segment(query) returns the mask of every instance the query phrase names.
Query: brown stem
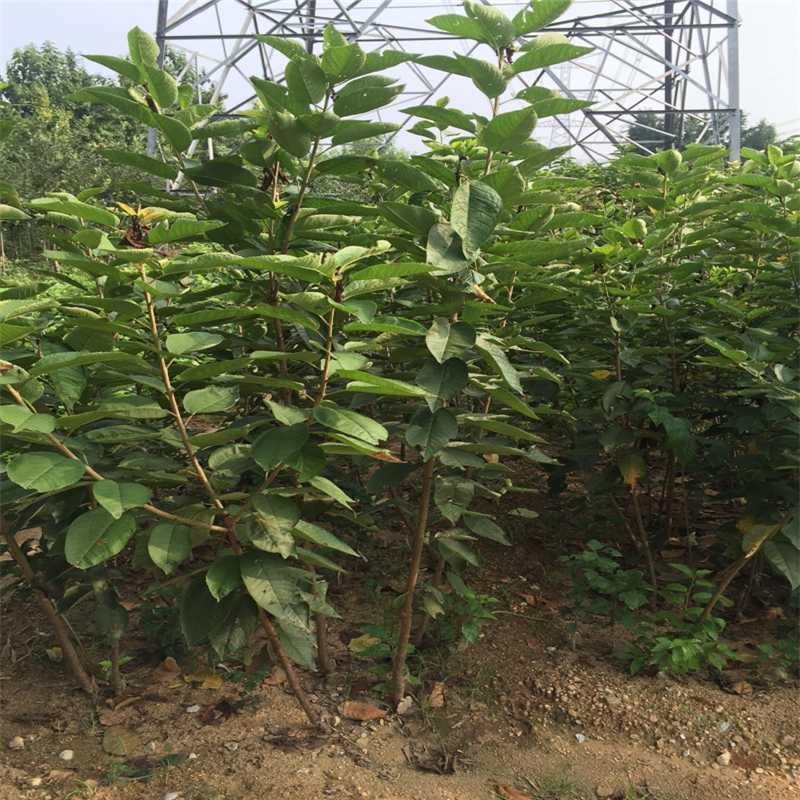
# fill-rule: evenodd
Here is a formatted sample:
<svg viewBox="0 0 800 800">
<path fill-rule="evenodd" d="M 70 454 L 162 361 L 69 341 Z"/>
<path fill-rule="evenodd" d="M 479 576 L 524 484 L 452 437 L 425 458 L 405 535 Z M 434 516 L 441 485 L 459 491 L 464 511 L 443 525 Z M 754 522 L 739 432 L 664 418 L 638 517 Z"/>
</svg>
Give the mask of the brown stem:
<svg viewBox="0 0 800 800">
<path fill-rule="evenodd" d="M 657 592 L 658 588 L 657 577 L 654 562 L 651 551 L 647 534 L 645 530 L 637 495 L 636 483 L 634 481 L 630 486 L 632 501 L 634 507 L 638 530 L 650 577 L 652 587 L 650 599 L 650 607 L 654 610 L 656 606 L 658 596 Z"/>
<path fill-rule="evenodd" d="M 166 396 L 171 407 L 184 448 L 192 464 L 194 470 L 210 498 L 220 511 L 226 512 L 223 505 L 216 495 L 205 472 L 197 459 L 195 451 L 191 444 L 174 391 L 172 387 L 167 364 L 161 353 L 162 349 L 152 296 L 145 290 L 144 295 L 149 317 L 150 330 L 157 353 L 158 360 Z M 146 286 L 146 275 L 144 267 L 140 265 L 139 270 L 143 282 Z"/>
<path fill-rule="evenodd" d="M 400 612 L 400 630 L 392 674 L 393 696 L 395 703 L 399 703 L 405 693 L 405 669 L 408 646 L 412 624 L 414 594 L 419 574 L 420 564 L 424 545 L 435 462 L 435 457 L 431 456 L 426 462 L 419 503 L 417 521 L 403 603 Z"/>
<path fill-rule="evenodd" d="M 390 486 L 389 489 L 390 494 L 398 501 L 396 507 L 406 528 L 410 533 L 414 533 L 415 529 L 406 511 L 399 504 L 401 499 L 398 491 L 396 487 Z"/>
<path fill-rule="evenodd" d="M 110 659 L 111 668 L 110 672 L 111 684 L 114 696 L 119 698 L 124 688 L 121 680 L 119 659 L 120 651 L 119 641 L 116 641 L 111 648 Z M 117 626 L 114 626 L 114 630 L 118 630 Z"/>
<path fill-rule="evenodd" d="M 699 623 L 704 622 L 712 611 L 729 584 L 754 555 L 760 552 L 764 545 L 769 541 L 791 520 L 797 509 L 793 509 L 785 514 L 783 518 L 779 521 L 759 543 L 758 545 L 735 562 L 725 571 L 725 575 L 720 582 L 697 621 Z"/>
<path fill-rule="evenodd" d="M 610 504 L 611 504 L 627 535 L 636 550 L 641 550 L 642 546 L 640 542 L 637 538 L 628 520 L 625 516 L 616 499 L 613 495 L 609 495 Z"/>
<path fill-rule="evenodd" d="M 661 545 L 665 545 L 671 535 L 674 515 L 675 484 L 677 465 L 677 460 L 674 452 L 670 452 L 668 456 L 667 472 L 665 478 L 665 486 L 666 490 L 664 495 L 665 511 L 664 525 L 659 540 Z"/>
<path fill-rule="evenodd" d="M 51 625 L 61 649 L 64 664 L 81 687 L 95 701 L 97 697 L 97 688 L 94 681 L 83 667 L 73 644 L 69 637 L 63 621 L 56 613 L 52 603 L 41 590 L 33 587 L 36 581 L 35 575 L 26 558 L 13 535 L 9 532 L 7 523 L 4 518 L 0 518 L 0 527 L 10 553 L 29 585 L 31 585 L 33 594 Z"/>
</svg>

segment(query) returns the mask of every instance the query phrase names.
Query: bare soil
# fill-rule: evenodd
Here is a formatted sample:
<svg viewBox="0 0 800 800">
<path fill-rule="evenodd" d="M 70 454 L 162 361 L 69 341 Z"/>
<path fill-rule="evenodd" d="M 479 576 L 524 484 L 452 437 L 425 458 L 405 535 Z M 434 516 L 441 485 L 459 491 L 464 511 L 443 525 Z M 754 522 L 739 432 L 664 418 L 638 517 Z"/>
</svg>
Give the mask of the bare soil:
<svg viewBox="0 0 800 800">
<path fill-rule="evenodd" d="M 564 617 L 554 611 L 569 595 L 558 568 L 559 548 L 541 533 L 559 522 L 543 509 L 541 518 L 516 533 L 514 547 L 483 546 L 484 569 L 471 580 L 477 592 L 499 599 L 497 618 L 484 627 L 476 644 L 455 646 L 429 638 L 415 667 L 423 681 L 410 712 L 364 723 L 344 719 L 341 708 L 346 700 L 368 701 L 388 709 L 385 696 L 371 688 L 379 678 L 368 669 L 376 662 L 356 655 L 347 645 L 365 623 L 382 624 L 392 618 L 391 602 L 402 584 L 407 539 L 399 524 L 360 548 L 371 562 L 358 565 L 330 590 L 332 601 L 343 617 L 332 622 L 329 637 L 337 663 L 337 673 L 326 677 L 301 670 L 303 683 L 316 706 L 336 724 L 333 735 L 324 736 L 311 729 L 285 684 L 250 686 L 232 680 L 233 661 L 217 671 L 226 680 L 217 688 L 203 688 L 182 678 L 207 668 L 197 653 L 181 661 L 183 675 L 160 682 L 153 673 L 164 656 L 138 623 L 138 610 L 121 649 L 133 659 L 123 667 L 127 689 L 121 698 L 112 698 L 108 687 L 98 708 L 70 686 L 60 666 L 46 656 L 54 641 L 35 605 L 12 600 L 2 634 L 2 757 L 0 798 L 131 800 L 171 796 L 184 800 L 299 800 L 369 798 L 380 800 L 476 800 L 495 797 L 587 800 L 597 797 L 649 800 L 781 800 L 800 797 L 800 703 L 797 680 L 740 664 L 713 677 L 709 671 L 682 681 L 646 674 L 629 677 L 626 664 L 612 657 L 609 632 L 599 625 L 583 625 L 575 648 Z M 744 653 L 749 644 L 770 640 L 775 599 L 765 593 L 751 601 L 743 622 L 727 626 L 727 641 Z M 128 753 L 112 756 L 102 746 L 111 725 L 135 735 Z M 80 636 L 91 626 L 78 608 L 69 617 Z M 428 699 L 435 688 L 443 689 L 444 705 L 431 709 Z M 84 635 L 95 663 L 108 656 Z M 131 608 L 141 602 L 134 587 L 126 587 Z M 565 529 L 560 536 L 567 553 L 575 549 L 566 540 L 575 533 Z M 17 735 L 25 741 L 23 750 L 6 747 Z M 731 754 L 727 766 L 716 763 L 723 751 Z M 538 607 L 530 605 L 519 595 L 534 595 Z M 212 725 L 206 710 L 220 708 Z M 70 761 L 58 757 L 66 749 L 75 753 Z M 744 680 L 753 691 L 736 694 Z M 227 718 L 230 706 L 246 701 Z"/>
</svg>

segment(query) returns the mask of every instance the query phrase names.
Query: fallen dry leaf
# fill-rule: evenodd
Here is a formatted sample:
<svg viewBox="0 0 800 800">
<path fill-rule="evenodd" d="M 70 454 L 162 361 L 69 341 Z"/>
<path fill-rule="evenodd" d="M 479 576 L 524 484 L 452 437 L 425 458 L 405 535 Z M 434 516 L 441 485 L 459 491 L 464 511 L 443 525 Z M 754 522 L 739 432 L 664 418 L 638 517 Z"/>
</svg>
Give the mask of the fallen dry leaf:
<svg viewBox="0 0 800 800">
<path fill-rule="evenodd" d="M 49 659 L 54 662 L 58 663 L 62 662 L 63 658 L 63 653 L 62 648 L 58 647 L 54 647 L 52 648 L 45 648 L 45 652 Z"/>
<path fill-rule="evenodd" d="M 439 708 L 443 707 L 445 703 L 444 690 L 444 682 L 436 682 L 428 698 L 428 704 L 430 708 Z"/>
<path fill-rule="evenodd" d="M 200 689 L 211 690 L 219 689 L 223 684 L 223 677 L 218 673 L 211 671 L 200 672 L 183 676 L 185 682 L 200 684 Z"/>
<path fill-rule="evenodd" d="M 518 593 L 518 596 L 522 599 L 530 606 L 552 612 L 556 612 L 557 608 L 555 604 L 549 601 L 545 598 L 538 595 L 534 595 Z"/>
<path fill-rule="evenodd" d="M 173 657 L 168 657 L 155 668 L 152 676 L 154 680 L 165 683 L 169 683 L 173 681 L 180 675 L 182 670 Z"/>
<path fill-rule="evenodd" d="M 387 711 L 369 703 L 345 702 L 341 708 L 341 713 L 348 719 L 359 721 L 368 721 L 385 717 L 387 715 Z"/>
<path fill-rule="evenodd" d="M 482 455 L 484 459 L 487 463 L 499 463 L 499 455 L 492 453 L 486 453 Z"/>
<path fill-rule="evenodd" d="M 269 675 L 264 678 L 261 685 L 268 686 L 277 686 L 283 684 L 287 677 L 285 671 L 280 667 L 273 667 Z"/>
<path fill-rule="evenodd" d="M 98 718 L 99 724 L 105 727 L 119 725 L 129 715 L 123 714 L 121 710 L 105 710 L 99 713 Z"/>
<path fill-rule="evenodd" d="M 765 618 L 768 620 L 782 619 L 786 619 L 784 611 L 781 607 L 771 607 L 766 609 Z"/>
<path fill-rule="evenodd" d="M 736 624 L 748 624 L 759 621 L 756 617 L 748 617 L 744 616 L 740 611 L 736 616 L 735 621 Z"/>
<path fill-rule="evenodd" d="M 116 698 L 108 698 L 106 701 L 106 705 L 113 710 L 120 710 L 142 699 L 142 695 L 129 695 L 122 695 Z"/>
<path fill-rule="evenodd" d="M 105 752 L 111 755 L 124 756 L 129 756 L 137 749 L 141 742 L 140 736 L 133 732 L 119 726 L 110 726 L 105 732 L 102 742 L 102 747 Z"/>
<path fill-rule="evenodd" d="M 496 784 L 492 784 L 497 794 L 506 800 L 530 800 L 529 796 L 521 792 L 512 786 L 504 784 L 494 783 Z"/>
<path fill-rule="evenodd" d="M 731 685 L 731 690 L 735 693 L 741 695 L 750 694 L 754 691 L 750 683 L 745 681 L 740 681 Z"/>
<path fill-rule="evenodd" d="M 380 640 L 375 637 L 368 634 L 363 634 L 350 640 L 347 646 L 350 651 L 354 653 L 359 654 L 374 644 L 379 644 Z"/>
<path fill-rule="evenodd" d="M 201 719 L 204 724 L 209 725 L 220 725 L 232 716 L 234 708 L 231 702 L 225 699 L 221 701 L 214 706 L 209 708 L 202 714 Z"/>
</svg>

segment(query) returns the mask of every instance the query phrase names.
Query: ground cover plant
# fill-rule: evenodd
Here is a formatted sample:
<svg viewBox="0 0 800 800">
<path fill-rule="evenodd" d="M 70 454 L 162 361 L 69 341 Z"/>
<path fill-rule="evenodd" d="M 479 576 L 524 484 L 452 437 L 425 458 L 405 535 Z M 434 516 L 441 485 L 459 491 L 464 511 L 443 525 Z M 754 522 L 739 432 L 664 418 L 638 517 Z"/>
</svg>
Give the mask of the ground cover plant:
<svg viewBox="0 0 800 800">
<path fill-rule="evenodd" d="M 628 649 L 634 670 L 648 664 L 679 674 L 731 657 L 716 641 L 724 624 L 724 592 L 740 571 L 775 571 L 798 597 L 800 532 L 796 511 L 798 214 L 800 210 L 800 162 L 793 151 L 748 151 L 743 165 L 729 165 L 724 147 L 700 145 L 650 156 L 623 155 L 606 168 L 552 167 L 565 150 L 544 148 L 532 138 L 538 118 L 576 110 L 581 104 L 512 80 L 588 53 L 557 34 L 533 34 L 566 10 L 568 1 L 538 0 L 512 19 L 486 5 L 464 2 L 465 15 L 436 16 L 430 24 L 481 43 L 480 58 L 364 52 L 329 26 L 319 58 L 292 40 L 263 37 L 285 61 L 286 86 L 252 78 L 260 103 L 237 119 L 216 119 L 217 105 L 193 103 L 192 93 L 157 66 L 158 45 L 138 28 L 129 34 L 130 59 L 89 56 L 124 76 L 132 86 L 82 89 L 72 99 L 109 105 L 158 133 L 162 159 L 108 149 L 103 156 L 169 182 L 169 191 L 144 181 L 25 199 L 3 183 L 2 224 L 38 218 L 51 245 L 42 255 L 53 268 L 3 285 L 0 331 L 7 358 L 0 365 L 4 459 L 5 542 L 59 636 L 65 661 L 86 690 L 94 694 L 97 665 L 81 663 L 61 616 L 80 603 L 93 605 L 97 629 L 107 639 L 108 676 L 115 692 L 122 686 L 119 645 L 129 620 L 118 587 L 142 573 L 180 598 L 178 617 L 187 648 L 206 647 L 212 661 L 239 655 L 260 628 L 311 723 L 326 727 L 305 694 L 295 665 L 333 670 L 327 641 L 328 581 L 358 558 L 358 541 L 398 517 L 409 533 L 407 572 L 392 626 L 375 646 L 393 659 L 387 689 L 396 704 L 409 692 L 408 654 L 423 644 L 430 619 L 469 609 L 461 635 L 474 640 L 493 607 L 469 589 L 469 571 L 481 568 L 475 541 L 509 542 L 493 506 L 511 491 L 519 464 L 539 464 L 556 496 L 571 480 L 584 486 L 588 506 L 618 524 L 636 582 L 636 603 L 616 590 L 612 620 L 647 601 L 656 620 Z M 366 118 L 399 95 L 390 68 L 403 60 L 470 79 L 487 101 L 480 111 L 455 108 L 448 102 L 407 108 L 426 151 L 405 161 L 336 149 L 391 132 L 396 126 Z M 713 475 L 719 501 L 742 497 L 741 514 L 721 524 L 714 543 L 719 575 L 660 565 L 658 552 L 676 537 L 695 547 L 694 515 L 707 496 L 693 496 L 692 477 Z M 250 139 L 231 155 L 196 158 L 198 140 Z M 40 527 L 43 534 L 36 556 L 27 558 L 14 534 Z M 322 181 L 358 188 L 347 201 L 314 189 Z M 115 190 L 142 198 L 136 205 L 117 201 Z"/>
</svg>

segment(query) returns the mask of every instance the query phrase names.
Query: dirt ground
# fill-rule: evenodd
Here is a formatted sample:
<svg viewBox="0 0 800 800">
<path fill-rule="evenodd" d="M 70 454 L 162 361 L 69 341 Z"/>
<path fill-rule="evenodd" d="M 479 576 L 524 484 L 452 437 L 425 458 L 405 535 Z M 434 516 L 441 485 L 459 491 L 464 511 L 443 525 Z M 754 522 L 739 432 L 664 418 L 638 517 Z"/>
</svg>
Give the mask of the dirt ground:
<svg viewBox="0 0 800 800">
<path fill-rule="evenodd" d="M 366 623 L 381 624 L 401 581 L 405 534 L 387 530 L 379 546 L 361 548 L 369 558 L 385 558 L 384 581 L 369 580 L 381 563 L 358 566 L 332 587 L 331 598 L 343 618 L 332 622 L 329 636 L 338 670 L 328 678 L 301 670 L 303 683 L 314 704 L 335 724 L 334 733 L 325 737 L 310 728 L 286 684 L 261 685 L 259 676 L 249 676 L 250 684 L 232 681 L 230 661 L 205 688 L 183 677 L 206 669 L 196 655 L 181 661 L 182 675 L 155 672 L 163 656 L 137 623 L 137 611 L 124 643 L 126 692 L 114 701 L 107 692 L 98 708 L 70 686 L 60 667 L 45 654 L 54 641 L 36 607 L 12 602 L 2 633 L 2 757 L 0 797 L 51 800 L 92 797 L 101 800 L 297 800 L 367 798 L 379 800 L 482 800 L 486 798 L 573 800 L 607 797 L 622 800 L 780 800 L 800 797 L 800 685 L 794 676 L 777 676 L 739 664 L 715 677 L 706 672 L 682 681 L 645 674 L 629 677 L 626 664 L 611 657 L 608 631 L 597 625 L 583 625 L 575 648 L 564 617 L 554 610 L 567 596 L 554 549 L 535 533 L 548 523 L 545 515 L 510 547 L 484 546 L 485 569 L 472 582 L 477 592 L 498 598 L 496 619 L 484 627 L 475 645 L 428 644 L 416 665 L 424 681 L 409 712 L 363 723 L 345 719 L 341 706 L 347 701 L 366 701 L 388 709 L 385 696 L 374 690 L 373 660 L 359 656 L 348 645 Z M 762 601 L 751 602 L 749 621 L 726 628 L 729 643 L 741 647 L 770 638 Z M 69 612 L 73 626 L 82 631 L 82 611 Z M 526 603 L 522 594 L 535 595 L 540 608 Z M 21 737 L 22 749 L 8 748 L 14 737 Z M 137 594 L 122 599 L 137 607 Z M 244 705 L 230 713 L 244 692 Z M 716 762 L 726 752 L 730 763 Z"/>
</svg>

